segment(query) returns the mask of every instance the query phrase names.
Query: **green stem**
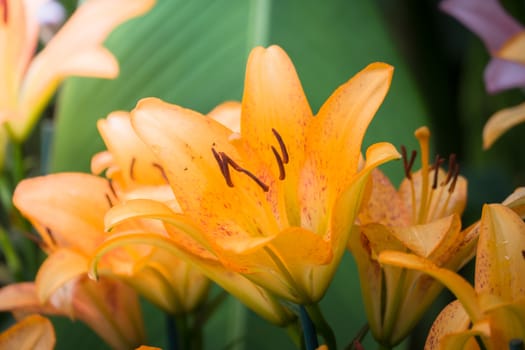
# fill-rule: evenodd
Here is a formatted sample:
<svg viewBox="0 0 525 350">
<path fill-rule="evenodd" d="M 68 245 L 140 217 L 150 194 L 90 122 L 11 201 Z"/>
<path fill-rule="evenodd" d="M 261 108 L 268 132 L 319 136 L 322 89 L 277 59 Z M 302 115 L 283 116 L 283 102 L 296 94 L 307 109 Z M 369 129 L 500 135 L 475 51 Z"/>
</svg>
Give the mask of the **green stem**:
<svg viewBox="0 0 525 350">
<path fill-rule="evenodd" d="M 191 339 L 189 339 L 189 333 L 190 335 L 188 324 L 187 314 L 184 313 L 179 315 L 175 315 L 176 341 L 177 345 L 176 349 L 181 350 L 190 350 Z"/>
<path fill-rule="evenodd" d="M 327 345 L 329 349 L 337 349 L 336 340 L 334 333 L 330 326 L 324 317 L 318 305 L 319 304 L 312 304 L 305 306 L 306 311 L 307 311 L 309 316 L 318 332 L 321 334 Z"/>
<path fill-rule="evenodd" d="M 15 185 L 24 179 L 25 175 L 24 159 L 23 154 L 23 147 L 22 143 L 12 140 L 11 144 L 13 159 L 13 181 Z"/>
</svg>

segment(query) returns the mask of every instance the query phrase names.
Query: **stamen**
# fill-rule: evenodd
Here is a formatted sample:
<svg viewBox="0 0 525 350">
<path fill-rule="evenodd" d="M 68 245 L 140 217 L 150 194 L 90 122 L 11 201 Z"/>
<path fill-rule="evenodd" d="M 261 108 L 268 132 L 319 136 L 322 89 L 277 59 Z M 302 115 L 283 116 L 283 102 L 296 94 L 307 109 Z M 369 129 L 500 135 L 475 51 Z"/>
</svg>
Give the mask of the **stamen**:
<svg viewBox="0 0 525 350">
<path fill-rule="evenodd" d="M 212 148 L 212 152 L 219 166 L 219 168 L 226 182 L 229 187 L 234 187 L 229 170 L 228 165 L 222 157 L 221 154 L 223 153 L 219 154 L 214 148 Z"/>
<path fill-rule="evenodd" d="M 280 155 L 276 149 L 275 147 L 271 146 L 271 148 L 276 159 L 278 164 L 279 170 L 279 180 L 284 180 L 286 175 L 283 161 Z"/>
<path fill-rule="evenodd" d="M 218 152 L 212 147 L 212 152 L 226 181 L 227 185 L 230 187 L 234 187 L 229 169 L 230 165 L 235 171 L 243 173 L 249 177 L 266 192 L 269 191 L 269 186 L 264 183 L 251 172 L 237 164 L 236 162 L 223 152 Z"/>
<path fill-rule="evenodd" d="M 284 164 L 288 164 L 289 160 L 289 156 L 284 142 L 281 136 L 276 130 L 277 129 L 272 128 L 272 132 L 276 138 L 279 144 L 282 156 L 282 161 Z"/>
<path fill-rule="evenodd" d="M 418 214 L 417 223 L 423 223 L 426 215 L 429 203 L 428 202 L 429 192 L 428 188 L 429 188 L 428 178 L 429 172 L 429 144 L 430 132 L 427 127 L 420 127 L 415 131 L 415 135 L 419 142 L 421 151 L 421 172 L 422 178 L 421 187 L 421 193 L 420 206 Z"/>
<path fill-rule="evenodd" d="M 456 184 L 459 174 L 460 168 L 459 164 L 456 163 L 454 168 L 454 172 L 451 184 L 450 185 L 448 192 L 453 194 Z"/>
<path fill-rule="evenodd" d="M 49 227 L 45 227 L 45 230 L 49 238 L 53 245 L 56 245 L 56 240 L 54 239 L 54 235 L 52 231 Z"/>
<path fill-rule="evenodd" d="M 456 164 L 456 156 L 455 154 L 451 154 L 449 157 L 449 162 L 447 176 L 445 180 L 441 183 L 441 185 L 445 185 L 449 183 L 453 176 L 454 171 Z"/>
<path fill-rule="evenodd" d="M 525 250 L 522 250 L 521 253 L 523 258 L 525 259 Z"/>
<path fill-rule="evenodd" d="M 108 183 L 110 190 L 114 197 L 118 197 L 117 196 L 113 183 L 113 180 L 112 179 L 108 179 Z"/>
<path fill-rule="evenodd" d="M 108 202 L 108 203 L 111 209 L 114 206 L 112 201 L 110 197 L 107 193 L 105 193 L 105 197 Z"/>
<path fill-rule="evenodd" d="M 134 157 L 133 157 L 130 164 L 129 173 L 130 179 L 134 181 L 135 180 L 134 173 L 134 167 L 136 162 L 136 158 Z"/>
<path fill-rule="evenodd" d="M 153 161 L 152 166 L 156 168 L 160 171 L 161 175 L 166 182 L 167 183 L 169 183 L 169 181 L 164 169 L 163 168 L 160 164 L 154 162 Z"/>
<path fill-rule="evenodd" d="M 262 188 L 264 192 L 268 192 L 269 190 L 269 186 L 267 185 L 258 178 L 252 173 L 246 169 L 241 167 L 228 156 L 224 153 L 220 151 L 220 154 L 223 160 L 226 164 L 227 169 L 227 165 L 231 165 L 233 169 L 239 172 L 241 172 L 245 174 L 249 177 L 255 182 Z"/>
<path fill-rule="evenodd" d="M 445 160 L 438 155 L 436 155 L 435 161 L 432 167 L 432 168 L 434 171 L 433 181 L 432 188 L 433 189 L 435 190 L 437 187 L 438 181 L 438 177 L 439 169 L 441 165 L 444 161 Z"/>
<path fill-rule="evenodd" d="M 413 166 L 417 153 L 416 149 L 412 151 L 411 154 L 410 160 L 408 160 L 406 147 L 403 145 L 399 146 L 401 147 L 402 157 L 405 175 L 407 179 L 411 180 L 411 170 Z"/>
</svg>

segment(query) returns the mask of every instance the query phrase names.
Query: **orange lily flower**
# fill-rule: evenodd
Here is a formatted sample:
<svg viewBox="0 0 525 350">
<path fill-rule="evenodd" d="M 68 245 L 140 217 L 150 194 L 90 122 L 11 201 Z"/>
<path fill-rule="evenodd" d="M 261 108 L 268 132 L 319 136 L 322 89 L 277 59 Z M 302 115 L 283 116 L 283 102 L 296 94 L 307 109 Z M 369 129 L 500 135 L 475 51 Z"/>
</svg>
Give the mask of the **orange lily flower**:
<svg viewBox="0 0 525 350">
<path fill-rule="evenodd" d="M 52 323 L 46 318 L 39 315 L 30 315 L 0 334 L 0 348 L 5 349 L 30 350 L 36 349 L 43 350 L 53 350 L 55 343 L 55 335 Z"/>
<path fill-rule="evenodd" d="M 109 273 L 114 266 L 105 267 L 103 262 L 97 264 L 100 257 L 120 245 L 132 246 L 150 244 L 150 254 L 134 258 L 133 273 L 127 281 L 154 303 L 173 313 L 190 311 L 196 307 L 206 294 L 208 281 L 202 273 L 213 278 L 216 282 L 262 316 L 273 323 L 284 325 L 290 321 L 291 315 L 269 294 L 240 275 L 232 273 L 224 268 L 217 258 L 204 249 L 200 243 L 180 235 L 170 234 L 149 222 L 146 227 L 143 220 L 140 226 L 126 225 L 112 231 L 111 236 L 94 252 L 96 270 L 92 274 L 97 276 Z M 107 168 L 106 174 L 111 180 L 111 187 L 115 197 L 114 202 L 144 199 L 154 199 L 178 213 L 180 208 L 167 182 L 165 171 L 154 154 L 136 135 L 132 128 L 128 114 L 124 112 L 116 112 L 109 115 L 107 119 L 99 121 L 98 128 L 109 150 L 93 156 L 92 171 L 98 174 Z M 213 118 L 227 124 L 234 129 L 240 113 L 240 103 L 229 102 L 219 106 L 210 113 L 208 118 Z M 178 248 L 182 245 L 191 249 L 184 251 Z"/>
<path fill-rule="evenodd" d="M 157 156 L 181 209 L 182 214 L 159 202 L 149 200 L 129 201 L 112 209 L 106 219 L 107 227 L 113 227 L 130 218 L 150 217 L 163 220 L 167 231 L 179 236 L 183 233 L 198 243 L 230 270 L 237 272 L 283 299 L 305 305 L 315 303 L 322 298 L 343 255 L 351 226 L 359 206 L 368 175 L 376 166 L 400 156 L 390 143 L 377 143 L 366 151 L 366 162 L 361 155 L 362 140 L 367 127 L 384 98 L 389 87 L 393 69 L 385 63 L 373 63 L 337 89 L 314 118 L 292 63 L 281 47 L 273 46 L 266 49 L 259 47 L 253 50 L 248 61 L 239 134 L 221 124 L 196 112 L 152 98 L 142 100 L 132 112 L 132 123 L 137 133 Z M 189 252 L 193 247 L 182 247 Z"/>
<path fill-rule="evenodd" d="M 387 266 L 381 267 L 376 258 L 383 250 L 393 250 L 413 253 L 432 260 L 439 265 L 459 270 L 474 254 L 477 232 L 474 227 L 461 231 L 460 215 L 465 208 L 467 183 L 465 179 L 457 174 L 459 170 L 452 156 L 447 174 L 439 167 L 442 162 L 438 157 L 433 167 L 430 166 L 429 149 L 430 132 L 425 126 L 416 130 L 415 134 L 420 143 L 422 169 L 414 173 L 410 172 L 417 154 L 413 152 L 409 160 L 403 147 L 406 176 L 398 191 L 379 170 L 375 170 L 371 178 L 369 199 L 365 202 L 358 217 L 358 224 L 352 232 L 348 245 L 358 266 L 362 294 L 369 323 L 372 332 L 377 341 L 386 346 L 396 345 L 404 339 L 436 297 L 442 288 L 439 283 L 433 283 L 428 277 L 402 268 Z"/>
<path fill-rule="evenodd" d="M 0 290 L 1 310 L 20 310 L 24 311 L 57 313 L 82 320 L 97 332 L 113 348 L 126 349 L 143 343 L 144 332 L 140 309 L 137 296 L 133 289 L 122 282 L 111 278 L 103 278 L 98 284 L 87 277 L 89 256 L 104 238 L 103 219 L 109 205 L 106 194 L 109 190 L 107 180 L 87 174 L 63 173 L 23 180 L 17 187 L 13 197 L 14 204 L 39 232 L 41 245 L 48 256 L 39 269 L 34 283 L 22 283 L 10 285 Z"/>
<path fill-rule="evenodd" d="M 508 349 L 511 342 L 525 341 L 525 224 L 520 216 L 512 209 L 500 204 L 484 205 L 480 224 L 475 276 L 475 288 L 459 275 L 447 269 L 438 267 L 429 260 L 413 255 L 390 251 L 381 253 L 378 260 L 382 263 L 412 269 L 426 273 L 445 285 L 459 298 L 447 306 L 436 319 L 428 336 L 425 349 Z M 484 343 L 482 348 L 478 341 Z"/>
<path fill-rule="evenodd" d="M 136 135 L 131 125 L 128 112 L 113 112 L 105 119 L 99 120 L 98 129 L 108 149 L 95 155 L 92 160 L 92 170 L 96 175 L 107 169 L 106 176 L 110 179 L 112 202 L 116 203 L 135 198 L 153 198 L 161 201 L 177 209 L 178 205 L 167 183 L 162 169 L 155 156 Z M 206 298 L 209 285 L 209 280 L 195 267 L 180 259 L 175 258 L 170 254 L 160 248 L 150 247 L 147 254 L 134 255 L 129 275 L 120 273 L 120 277 L 125 278 L 127 282 L 148 299 L 164 310 L 173 314 L 191 312 Z M 153 228 L 150 222 L 146 228 L 144 222 L 140 226 L 143 231 L 154 230 L 164 232 L 162 228 Z M 119 273 L 111 270 L 105 273 Z"/>
<path fill-rule="evenodd" d="M 143 14 L 153 6 L 155 0 L 88 0 L 80 7 L 41 51 L 35 55 L 37 46 L 39 26 L 37 13 L 44 0 L 1 0 L 0 5 L 0 74 L 2 81 L 0 85 L 0 123 L 5 123 L 12 137 L 18 141 L 23 141 L 31 130 L 42 110 L 53 94 L 62 80 L 69 76 L 84 76 L 106 78 L 116 78 L 119 68 L 115 57 L 101 44 L 116 26 L 133 17 Z"/>
</svg>

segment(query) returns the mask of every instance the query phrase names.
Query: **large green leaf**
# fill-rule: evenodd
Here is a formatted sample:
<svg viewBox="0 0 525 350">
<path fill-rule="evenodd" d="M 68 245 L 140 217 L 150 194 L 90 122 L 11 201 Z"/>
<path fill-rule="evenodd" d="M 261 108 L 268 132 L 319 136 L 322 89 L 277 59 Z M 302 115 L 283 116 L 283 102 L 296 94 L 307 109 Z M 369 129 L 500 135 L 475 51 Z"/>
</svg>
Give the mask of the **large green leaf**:
<svg viewBox="0 0 525 350">
<path fill-rule="evenodd" d="M 403 143 L 413 147 L 413 130 L 426 123 L 425 112 L 412 80 L 390 41 L 374 3 L 367 0 L 334 0 L 321 2 L 314 0 L 159 0 L 156 6 L 148 15 L 121 26 L 107 41 L 107 45 L 117 56 L 121 64 L 121 73 L 118 79 L 111 81 L 81 78 L 69 79 L 59 95 L 51 169 L 55 171 L 88 170 L 91 154 L 104 148 L 94 123 L 115 109 L 130 110 L 141 97 L 155 96 L 205 113 L 224 100 L 241 98 L 245 62 L 251 48 L 256 45 L 279 44 L 289 53 L 296 66 L 313 109 L 317 110 L 334 89 L 372 61 L 384 61 L 395 65 L 396 71 L 391 91 L 370 129 L 366 143 L 386 140 L 398 145 Z M 333 324 L 341 346 L 347 344 L 365 322 L 359 291 L 358 277 L 351 259 L 344 258 L 342 267 L 322 304 L 329 322 Z M 244 341 L 235 343 L 250 349 L 267 348 L 271 338 L 271 347 L 280 349 L 293 348 L 284 331 L 265 324 L 249 312 L 245 327 L 237 328 L 245 332 Z M 218 344 L 231 344 L 232 332 L 223 331 L 231 323 L 230 313 L 238 308 L 235 303 L 227 303 L 211 322 L 207 344 L 209 349 L 216 349 Z M 147 324 L 160 328 L 164 327 L 162 317 L 151 316 Z M 81 339 L 75 348 L 83 349 Z M 400 168 L 400 163 L 389 167 Z"/>
</svg>

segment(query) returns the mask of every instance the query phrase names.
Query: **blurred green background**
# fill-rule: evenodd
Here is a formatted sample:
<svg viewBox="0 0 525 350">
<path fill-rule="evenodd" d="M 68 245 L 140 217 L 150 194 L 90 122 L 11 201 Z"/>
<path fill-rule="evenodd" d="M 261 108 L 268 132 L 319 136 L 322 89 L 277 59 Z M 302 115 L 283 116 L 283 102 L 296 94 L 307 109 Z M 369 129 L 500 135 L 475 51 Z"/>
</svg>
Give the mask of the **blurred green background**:
<svg viewBox="0 0 525 350">
<path fill-rule="evenodd" d="M 107 39 L 107 45 L 120 61 L 121 75 L 113 81 L 71 77 L 57 95 L 53 118 L 42 121 L 43 136 L 36 131 L 33 139 L 51 139 L 49 152 L 41 156 L 45 171 L 89 171 L 90 156 L 104 147 L 94 124 L 113 110 L 131 110 L 140 98 L 154 96 L 205 113 L 224 100 L 241 100 L 246 58 L 253 46 L 277 44 L 285 49 L 295 64 L 312 107 L 315 112 L 334 89 L 372 61 L 382 61 L 395 65 L 395 76 L 387 98 L 370 128 L 366 142 L 387 141 L 413 149 L 416 145 L 412 132 L 419 126 L 429 125 L 433 133 L 434 150 L 442 155 L 457 153 L 464 174 L 469 180 L 469 203 L 464 219 L 466 225 L 479 217 L 482 203 L 500 201 L 525 179 L 524 167 L 525 151 L 519 135 L 524 133 L 525 125 L 514 128 L 488 151 L 481 150 L 481 130 L 488 117 L 500 108 L 514 105 L 523 100 L 522 91 L 513 91 L 489 97 L 483 88 L 482 71 L 489 58 L 481 42 L 453 19 L 438 11 L 438 1 L 398 0 L 205 0 L 157 0 L 157 6 L 145 16 L 122 25 Z M 206 349 L 294 349 L 285 331 L 266 324 L 230 298 L 207 325 Z M 321 306 L 336 333 L 341 348 L 349 343 L 366 321 L 360 295 L 358 278 L 352 258 L 346 256 Z M 54 319 L 58 335 L 58 349 L 105 349 L 104 345 L 88 328 L 65 319 Z M 165 346 L 165 316 L 144 301 L 144 313 L 147 318 L 149 345 Z M 400 349 L 419 349 L 432 319 L 449 296 L 444 294 L 415 334 L 420 335 L 401 344 Z M 521 0 L 503 2 L 517 18 L 523 20 L 525 9 Z M 401 180 L 402 165 L 395 161 L 384 168 L 397 181 Z M 77 1 L 63 0 L 68 10 L 72 11 Z M 365 348 L 375 347 L 372 341 L 366 341 Z"/>
</svg>

